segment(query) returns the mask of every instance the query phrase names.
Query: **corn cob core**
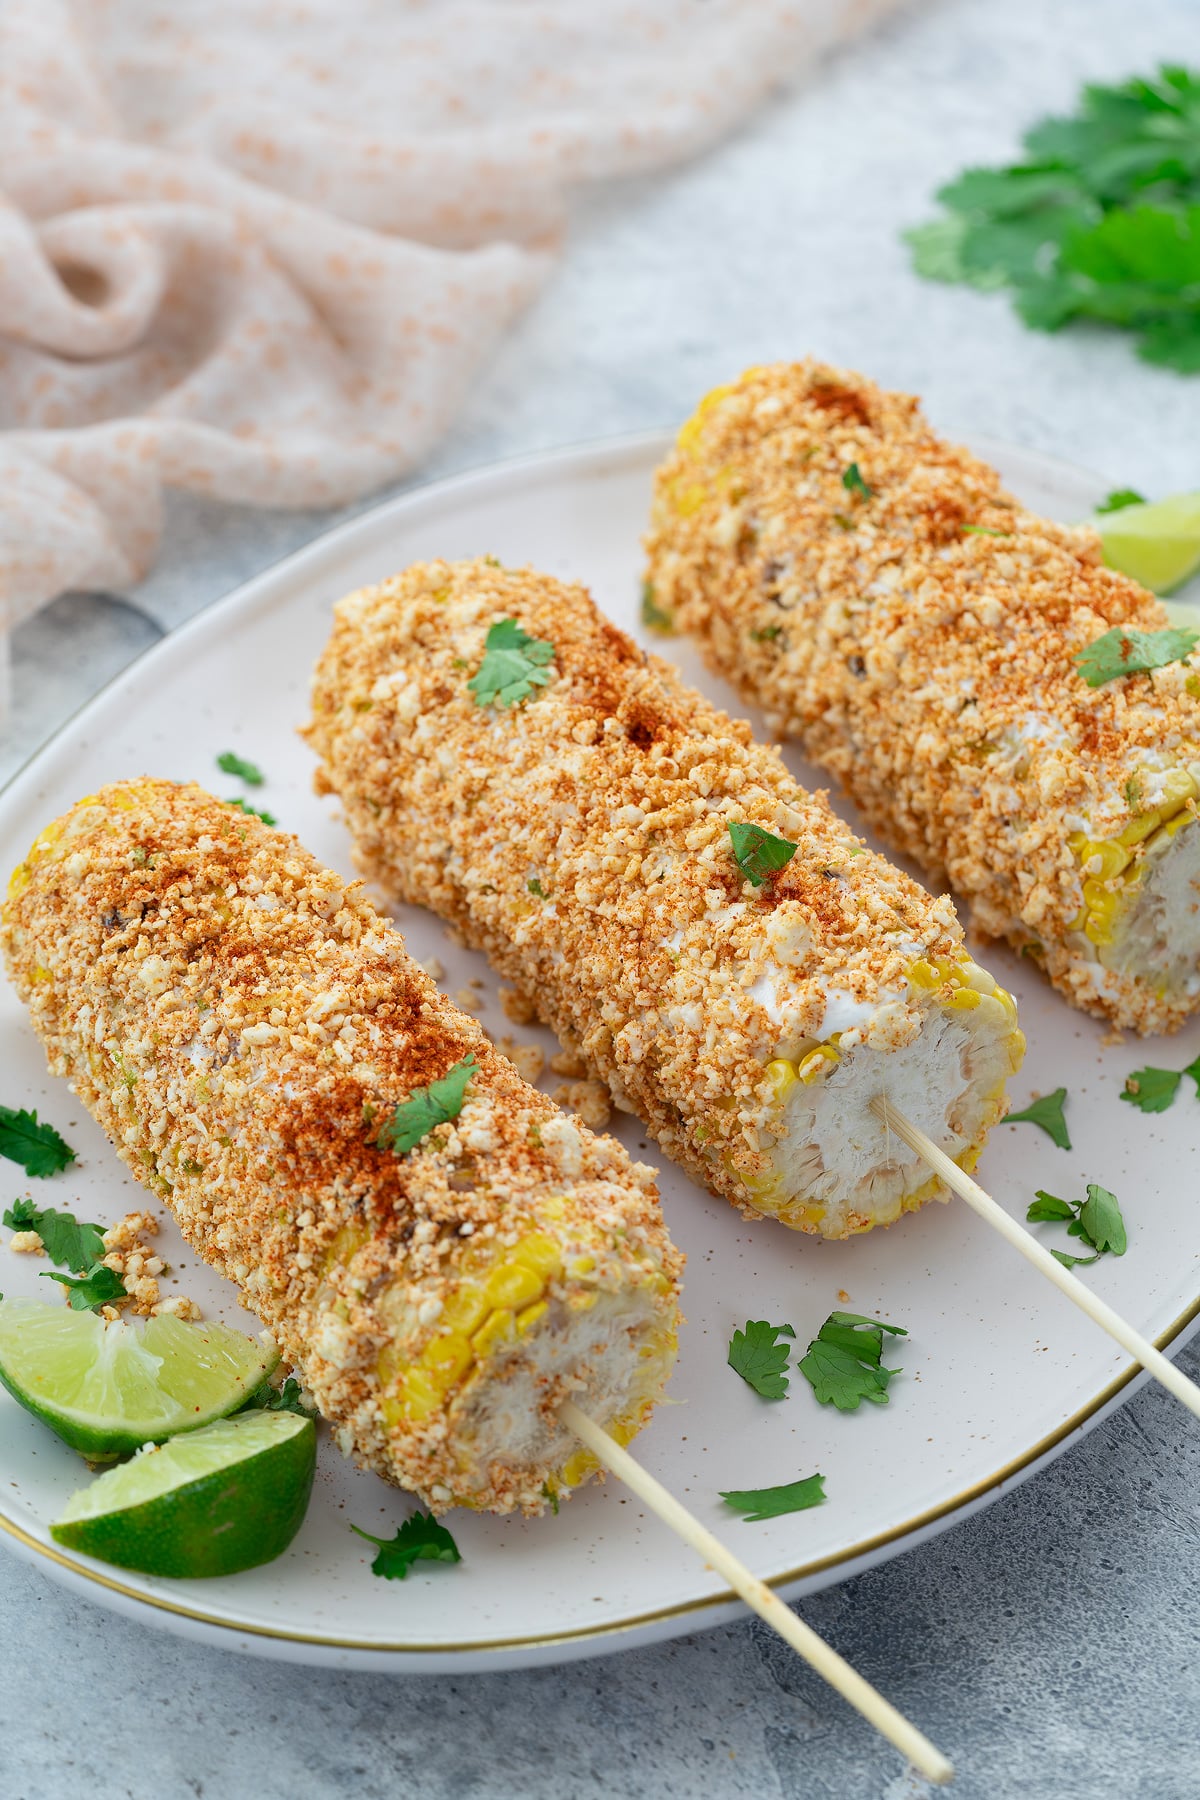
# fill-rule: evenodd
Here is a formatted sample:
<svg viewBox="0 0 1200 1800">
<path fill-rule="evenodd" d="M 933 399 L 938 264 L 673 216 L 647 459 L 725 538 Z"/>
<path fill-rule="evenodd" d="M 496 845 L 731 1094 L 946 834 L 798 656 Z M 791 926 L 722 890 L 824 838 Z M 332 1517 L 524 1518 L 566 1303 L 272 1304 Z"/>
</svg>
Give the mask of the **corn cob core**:
<svg viewBox="0 0 1200 1800">
<path fill-rule="evenodd" d="M 674 1360 L 679 1259 L 661 1223 L 651 1172 L 564 1116 L 496 1054 L 477 1024 L 442 998 L 359 888 L 324 869 L 294 841 L 192 788 L 142 780 L 105 788 L 46 829 L 13 877 L 3 915 L 3 953 L 56 1073 L 65 1074 L 138 1177 L 169 1203 L 192 1246 L 237 1283 L 313 1392 L 343 1451 L 442 1509 L 454 1504 L 536 1513 L 594 1467 L 556 1417 L 569 1394 L 627 1440 L 651 1412 Z M 471 1054 L 479 1062 L 459 1114 L 402 1156 L 374 1141 L 396 1105 Z"/>
<path fill-rule="evenodd" d="M 1162 605 L 1134 582 L 1102 566 L 1096 533 L 1052 524 L 1021 510 L 987 465 L 933 435 L 912 397 L 883 391 L 861 377 L 811 361 L 754 370 L 704 400 L 658 473 L 646 551 L 654 605 L 699 639 L 707 659 L 764 708 L 772 728 L 799 737 L 810 757 L 833 772 L 883 836 L 971 900 L 978 927 L 1030 950 L 1073 1003 L 1143 1032 L 1175 1029 L 1200 1003 L 1200 834 L 1188 829 L 1200 790 L 1200 657 L 1089 689 L 1072 658 L 1115 625 L 1156 632 L 1170 623 Z"/>
<path fill-rule="evenodd" d="M 342 796 L 361 866 L 391 894 L 436 909 L 488 955 L 570 1047 L 581 1050 L 621 1107 L 638 1112 L 670 1156 L 749 1213 L 767 1213 L 796 1228 L 837 1238 L 892 1219 L 937 1191 L 917 1159 L 883 1132 L 868 1105 L 885 1088 L 954 1156 L 972 1156 L 1004 1106 L 1004 1081 L 1021 1053 L 1013 1006 L 967 958 L 953 909 L 862 846 L 818 797 L 799 791 L 783 763 L 604 620 L 585 592 L 529 571 L 507 571 L 487 561 L 427 564 L 343 600 L 316 675 L 310 742 L 323 761 L 319 781 Z M 488 627 L 507 617 L 555 648 L 547 685 L 514 705 L 480 707 L 467 685 L 481 665 Z M 732 860 L 729 822 L 757 823 L 798 846 L 776 878 L 756 890 Z"/>
</svg>

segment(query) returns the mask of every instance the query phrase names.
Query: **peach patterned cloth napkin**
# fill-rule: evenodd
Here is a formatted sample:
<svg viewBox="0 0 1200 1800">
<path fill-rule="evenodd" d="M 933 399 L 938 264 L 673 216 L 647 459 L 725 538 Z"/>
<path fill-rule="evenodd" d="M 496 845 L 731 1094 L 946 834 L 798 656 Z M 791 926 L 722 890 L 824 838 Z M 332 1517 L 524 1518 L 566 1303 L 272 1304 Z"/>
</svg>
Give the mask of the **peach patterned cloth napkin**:
<svg viewBox="0 0 1200 1800">
<path fill-rule="evenodd" d="M 251 505 L 314 507 L 344 503 L 408 470 L 446 426 L 475 372 L 548 272 L 573 185 L 650 170 L 699 150 L 748 114 L 773 87 L 892 8 L 888 0 L 291 0 L 9 0 L 0 6 L 0 427 L 0 631 L 66 587 L 125 586 L 144 573 L 156 552 L 164 485 Z"/>
</svg>

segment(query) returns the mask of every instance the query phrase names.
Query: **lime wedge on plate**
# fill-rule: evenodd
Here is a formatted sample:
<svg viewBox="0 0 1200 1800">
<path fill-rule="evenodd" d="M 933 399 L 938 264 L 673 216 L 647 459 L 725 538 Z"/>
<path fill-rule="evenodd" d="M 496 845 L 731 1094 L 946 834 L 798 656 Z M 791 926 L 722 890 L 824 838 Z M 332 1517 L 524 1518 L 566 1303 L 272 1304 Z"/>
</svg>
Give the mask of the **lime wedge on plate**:
<svg viewBox="0 0 1200 1800">
<path fill-rule="evenodd" d="M 275 1559 L 288 1547 L 304 1519 L 315 1471 L 316 1433 L 312 1422 L 293 1413 L 255 1410 L 141 1450 L 131 1461 L 106 1472 L 73 1496 L 50 1534 L 59 1544 L 120 1566 L 171 1578 L 194 1578 L 230 1575 Z"/>
<path fill-rule="evenodd" d="M 276 1366 L 279 1356 L 244 1334 L 218 1323 L 190 1324 L 165 1314 L 150 1319 L 142 1331 L 124 1321 L 106 1322 L 93 1313 L 24 1298 L 0 1299 L 0 1380 L 17 1401 L 88 1458 L 97 1462 L 128 1454 L 146 1443 L 201 1427 L 236 1410 Z"/>
<path fill-rule="evenodd" d="M 1193 492 L 1150 503 L 1125 506 L 1116 511 L 1095 517 L 1092 522 L 1101 536 L 1106 563 L 1159 594 L 1172 591 L 1200 567 L 1200 492 Z"/>
</svg>

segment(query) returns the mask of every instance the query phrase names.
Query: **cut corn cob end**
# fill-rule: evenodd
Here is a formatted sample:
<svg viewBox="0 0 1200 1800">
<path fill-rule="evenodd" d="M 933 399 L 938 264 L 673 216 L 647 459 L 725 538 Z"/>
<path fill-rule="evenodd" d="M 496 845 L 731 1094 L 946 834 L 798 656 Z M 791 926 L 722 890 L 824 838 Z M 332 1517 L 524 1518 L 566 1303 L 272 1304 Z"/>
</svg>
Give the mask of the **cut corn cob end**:
<svg viewBox="0 0 1200 1800">
<path fill-rule="evenodd" d="M 923 1001 L 924 1025 L 915 1040 L 896 1050 L 880 1050 L 858 1043 L 846 1053 L 839 1033 L 826 1042 L 805 1044 L 765 1064 L 768 1105 L 764 1149 L 753 1157 L 726 1154 L 724 1167 L 737 1177 L 751 1208 L 795 1229 L 838 1239 L 886 1224 L 947 1191 L 914 1154 L 896 1142 L 869 1110 L 875 1094 L 887 1094 L 964 1168 L 973 1167 L 989 1131 L 1006 1110 L 1006 1079 L 1020 1067 L 1025 1045 L 1013 998 L 964 953 L 956 958 L 914 961 L 907 971 L 909 990 Z"/>
<path fill-rule="evenodd" d="M 434 1508 L 493 1506 L 499 1488 L 527 1513 L 555 1504 L 597 1469 L 596 1461 L 558 1421 L 557 1407 L 570 1396 L 625 1444 L 649 1418 L 674 1365 L 678 1322 L 676 1285 L 650 1257 L 634 1252 L 622 1235 L 572 1217 L 567 1202 L 556 1197 L 541 1204 L 537 1226 L 504 1248 L 491 1244 L 470 1250 L 456 1270 L 432 1326 L 414 1330 L 411 1303 L 400 1291 L 382 1297 L 378 1309 L 394 1328 L 374 1368 L 382 1429 L 404 1449 L 410 1466 L 423 1439 L 438 1450 L 441 1465 L 451 1445 L 455 1469 L 452 1485 L 445 1476 L 425 1497 Z M 336 1238 L 329 1256 L 345 1266 L 365 1241 L 364 1227 Z"/>
<path fill-rule="evenodd" d="M 1167 775 L 1158 804 L 1138 813 L 1115 838 L 1093 838 L 1085 831 L 1074 832 L 1067 841 L 1079 870 L 1081 905 L 1070 926 L 1075 955 L 1096 962 L 1115 975 L 1148 987 L 1158 1000 L 1191 1007 L 1200 988 L 1200 832 L 1191 829 L 1200 813 L 1200 773 L 1178 768 Z M 1144 1022 L 1151 1030 L 1166 1022 L 1155 1019 Z"/>
</svg>

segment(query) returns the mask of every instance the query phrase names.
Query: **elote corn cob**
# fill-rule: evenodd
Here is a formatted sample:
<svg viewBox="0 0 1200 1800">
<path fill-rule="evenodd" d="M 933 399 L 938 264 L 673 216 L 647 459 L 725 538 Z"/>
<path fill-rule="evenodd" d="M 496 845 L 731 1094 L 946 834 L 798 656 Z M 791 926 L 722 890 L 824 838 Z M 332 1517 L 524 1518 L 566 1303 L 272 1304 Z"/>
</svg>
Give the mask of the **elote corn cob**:
<svg viewBox="0 0 1200 1800">
<path fill-rule="evenodd" d="M 653 604 L 699 640 L 708 661 L 763 707 L 772 729 L 799 737 L 808 755 L 835 774 L 881 835 L 971 901 L 977 927 L 1030 953 L 1072 1003 L 1142 1032 L 1173 1030 L 1200 1004 L 1200 829 L 1193 830 L 1200 790 L 1200 655 L 1089 686 L 1075 658 L 1115 627 L 1155 633 L 1171 623 L 1162 605 L 1130 579 L 1103 567 L 1096 532 L 1047 522 L 1020 508 L 987 465 L 933 435 L 912 397 L 882 391 L 861 377 L 811 361 L 754 370 L 704 400 L 658 473 L 647 550 Z"/>
<path fill-rule="evenodd" d="M 442 1510 L 454 1504 L 536 1514 L 597 1466 L 556 1417 L 569 1395 L 626 1441 L 650 1415 L 674 1360 L 680 1258 L 665 1235 L 650 1171 L 564 1116 L 495 1052 L 479 1026 L 442 998 L 356 884 L 325 870 L 295 841 L 191 787 L 139 780 L 102 789 L 46 829 L 13 876 L 3 914 L 3 952 L 55 1072 L 66 1076 L 139 1179 L 166 1200 L 196 1251 L 237 1284 L 314 1394 L 343 1451 Z"/>
<path fill-rule="evenodd" d="M 638 1112 L 667 1154 L 737 1205 L 802 1230 L 837 1238 L 892 1220 L 940 1191 L 913 1153 L 887 1136 L 868 1104 L 885 1091 L 952 1155 L 969 1165 L 1004 1106 L 1004 1084 L 1023 1047 L 1012 1002 L 967 956 L 950 901 L 936 900 L 856 839 L 819 797 L 799 791 L 783 763 L 602 618 L 584 589 L 484 561 L 426 564 L 344 599 L 315 677 L 310 742 L 323 763 L 317 781 L 342 797 L 361 867 L 391 894 L 433 908 L 486 953 L 571 1049 L 581 1052 L 624 1109 Z M 785 862 L 759 880 L 734 858 L 735 834 L 761 827 Z"/>
</svg>

